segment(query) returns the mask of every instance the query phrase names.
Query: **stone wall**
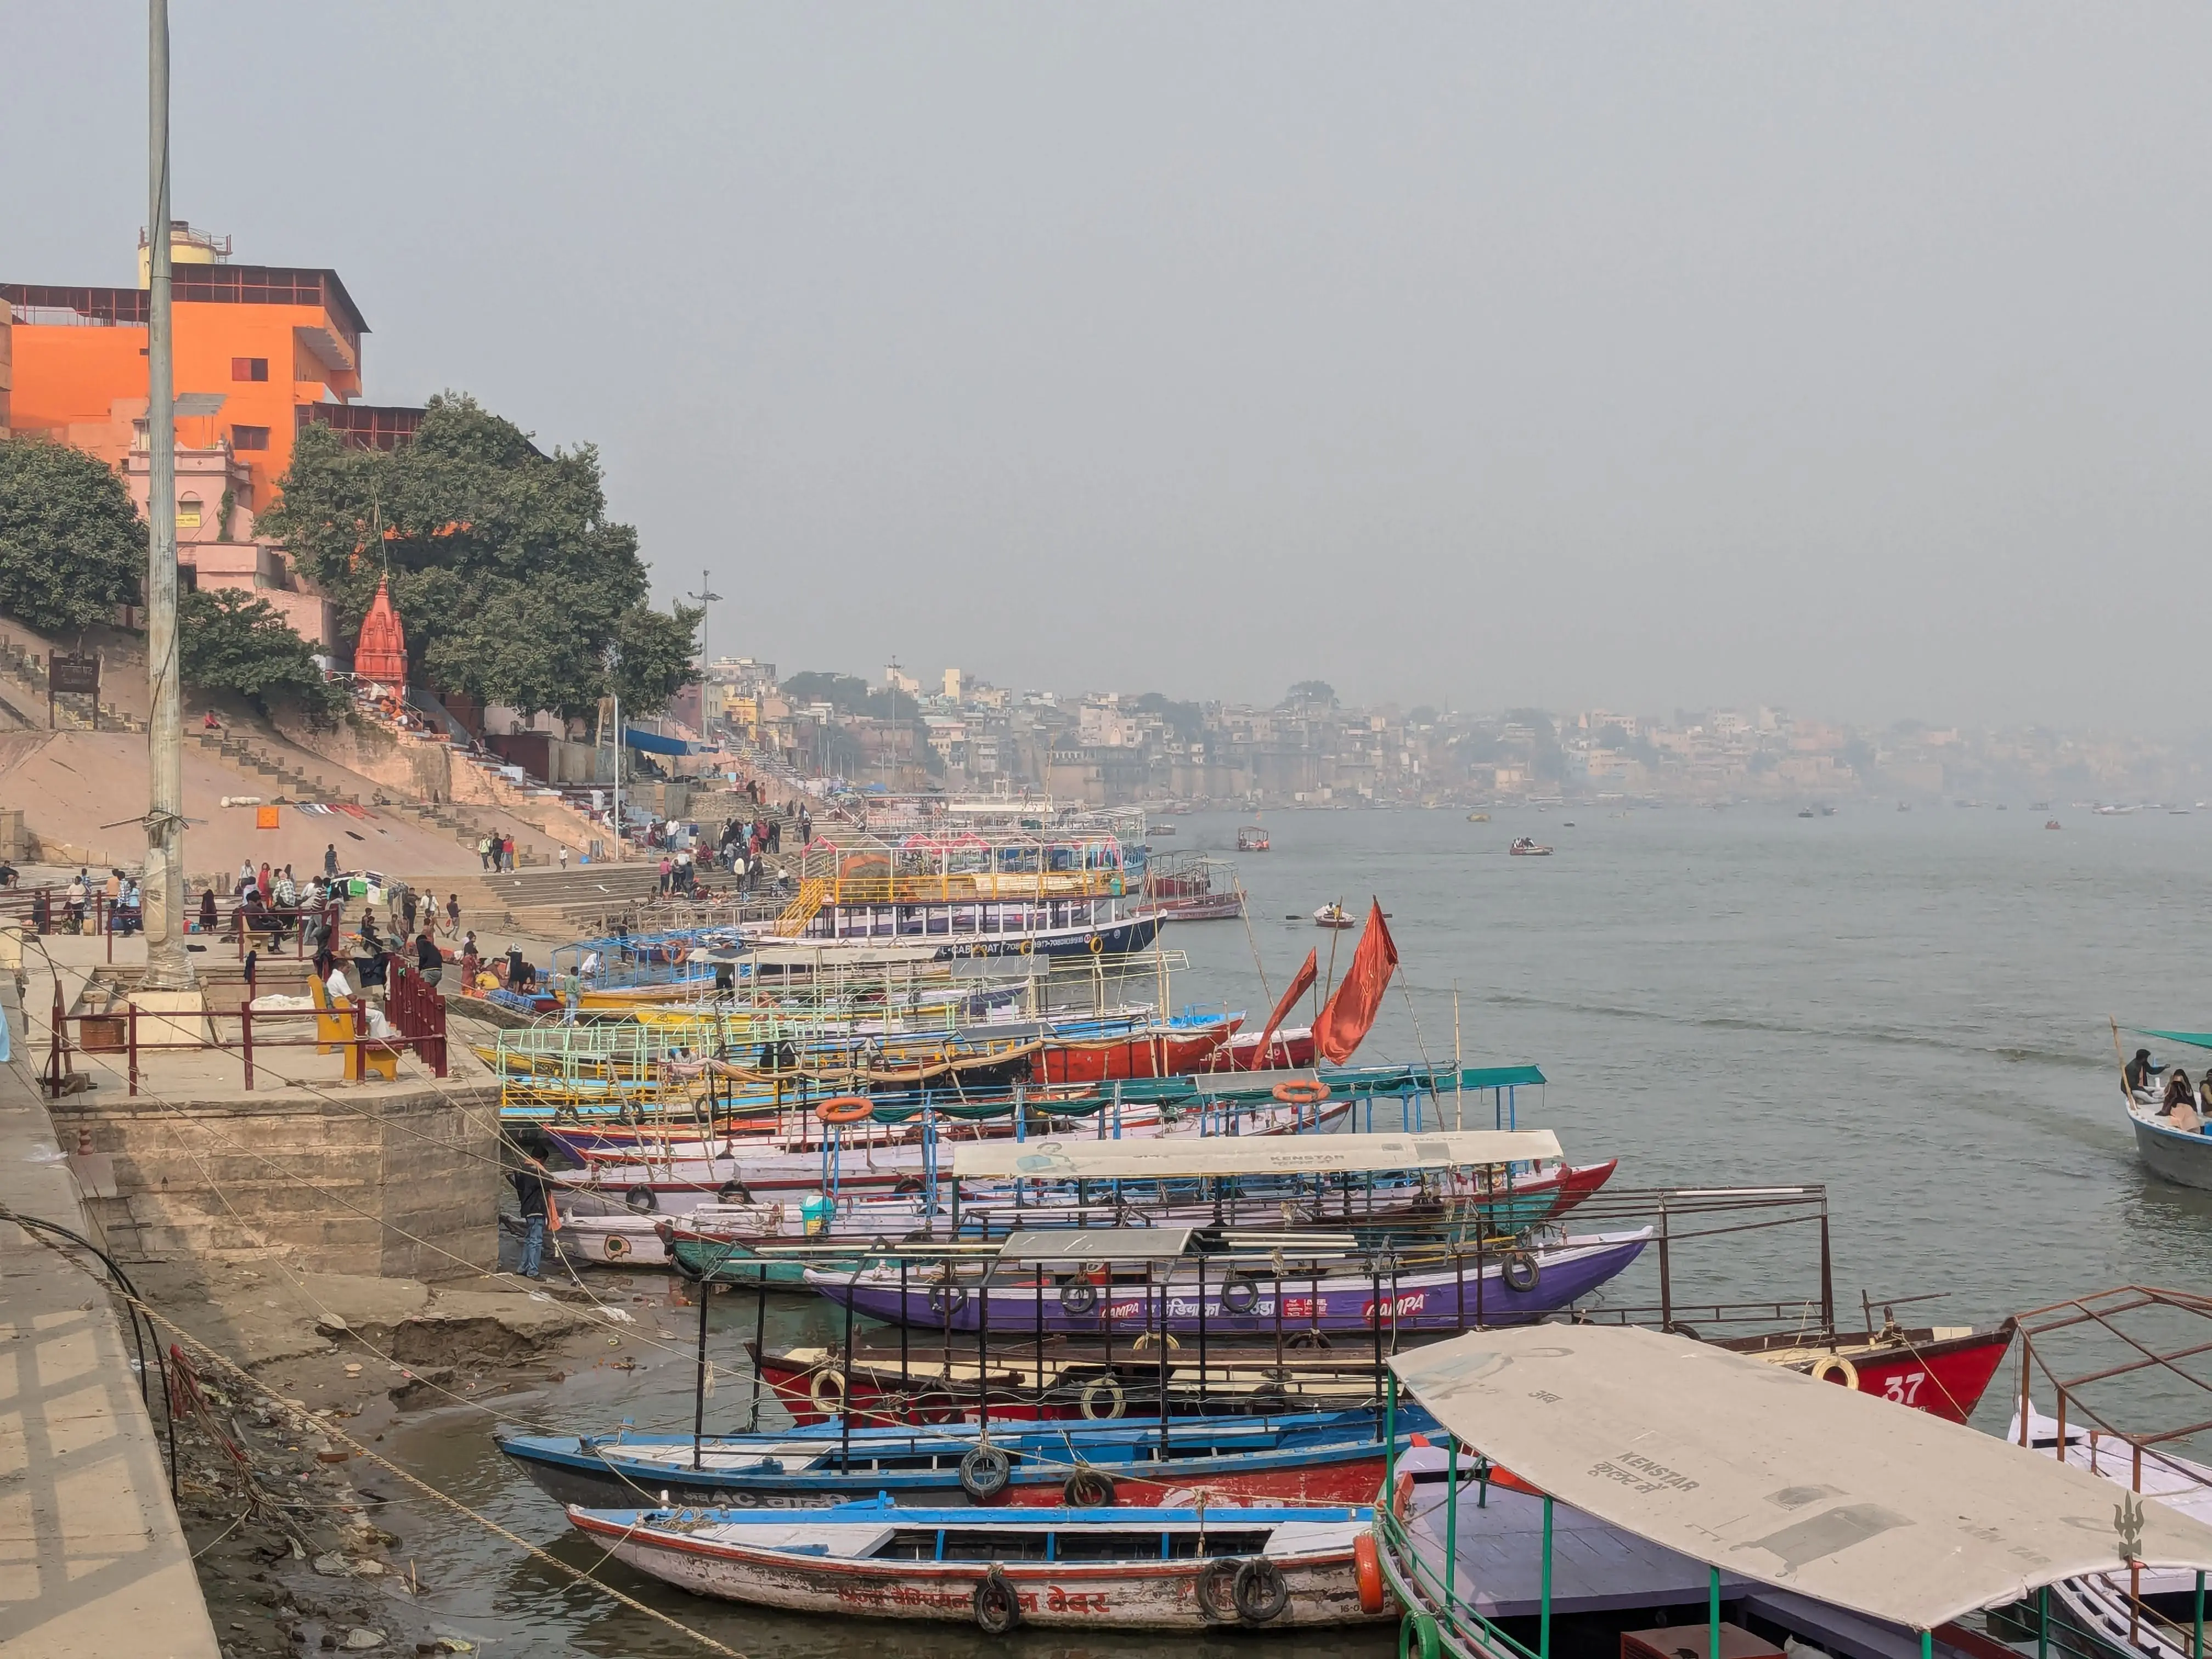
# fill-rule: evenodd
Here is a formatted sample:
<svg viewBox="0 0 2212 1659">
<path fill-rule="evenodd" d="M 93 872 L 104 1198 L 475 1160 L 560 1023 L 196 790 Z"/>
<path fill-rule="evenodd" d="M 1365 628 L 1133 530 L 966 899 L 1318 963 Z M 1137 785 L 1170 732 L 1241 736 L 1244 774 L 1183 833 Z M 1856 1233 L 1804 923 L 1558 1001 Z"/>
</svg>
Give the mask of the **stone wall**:
<svg viewBox="0 0 2212 1659">
<path fill-rule="evenodd" d="M 299 1094 L 167 1103 L 106 1094 L 67 1096 L 51 1108 L 63 1149 L 112 1179 L 94 1181 L 92 1206 L 112 1247 L 125 1257 L 187 1254 L 217 1255 L 286 1250 L 307 1271 L 443 1279 L 497 1266 L 496 1088 L 404 1085 L 396 1090 L 337 1086 L 326 1099 Z"/>
</svg>

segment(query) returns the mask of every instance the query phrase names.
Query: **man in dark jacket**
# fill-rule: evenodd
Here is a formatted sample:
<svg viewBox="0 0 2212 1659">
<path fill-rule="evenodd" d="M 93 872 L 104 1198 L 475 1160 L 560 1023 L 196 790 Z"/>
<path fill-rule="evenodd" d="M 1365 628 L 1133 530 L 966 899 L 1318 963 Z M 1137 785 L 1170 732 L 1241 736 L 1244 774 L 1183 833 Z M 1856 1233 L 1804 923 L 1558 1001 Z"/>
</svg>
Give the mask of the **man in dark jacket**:
<svg viewBox="0 0 2212 1659">
<path fill-rule="evenodd" d="M 544 1165 L 525 1152 L 522 1164 L 510 1170 L 510 1180 L 516 1191 L 526 1231 L 518 1271 L 522 1277 L 535 1280 L 542 1278 L 541 1266 L 550 1206 Z"/>
<path fill-rule="evenodd" d="M 415 945 L 417 969 L 424 981 L 434 988 L 442 978 L 443 956 L 427 930 L 418 934 Z"/>
</svg>

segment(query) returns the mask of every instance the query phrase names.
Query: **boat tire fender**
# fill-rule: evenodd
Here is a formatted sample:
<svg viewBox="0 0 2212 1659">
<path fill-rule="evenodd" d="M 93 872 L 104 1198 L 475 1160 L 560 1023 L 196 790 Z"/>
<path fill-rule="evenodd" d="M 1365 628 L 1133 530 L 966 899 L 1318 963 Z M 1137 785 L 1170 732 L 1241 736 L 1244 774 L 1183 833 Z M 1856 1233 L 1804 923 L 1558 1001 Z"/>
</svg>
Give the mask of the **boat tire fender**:
<svg viewBox="0 0 2212 1659">
<path fill-rule="evenodd" d="M 633 1212 L 639 1213 L 651 1213 L 659 1209 L 657 1195 L 649 1186 L 637 1185 L 627 1188 L 624 1194 L 625 1206 Z"/>
<path fill-rule="evenodd" d="M 1354 1542 L 1354 1567 L 1359 1606 L 1364 1613 L 1372 1615 L 1382 1613 L 1386 1606 L 1386 1589 L 1376 1542 L 1371 1532 L 1360 1534 Z"/>
<path fill-rule="evenodd" d="M 1241 1557 L 1221 1557 L 1210 1559 L 1200 1567 L 1195 1583 L 1195 1600 L 1202 1620 L 1207 1622 L 1233 1622 L 1237 1618 L 1235 1596 L 1238 1574 L 1246 1563 Z"/>
<path fill-rule="evenodd" d="M 1813 1365 L 1809 1373 L 1814 1381 L 1835 1381 L 1855 1392 L 1859 1387 L 1859 1374 L 1854 1362 L 1841 1354 L 1832 1353 L 1824 1356 Z"/>
<path fill-rule="evenodd" d="M 1092 1379 L 1084 1387 L 1078 1402 L 1085 1420 L 1099 1421 L 1120 1419 L 1127 1410 L 1127 1391 L 1117 1377 L 1103 1376 Z"/>
<path fill-rule="evenodd" d="M 1289 1588 L 1279 1566 L 1263 1556 L 1247 1559 L 1237 1571 L 1233 1583 L 1232 1597 L 1239 1620 L 1249 1625 L 1263 1625 L 1279 1616 L 1288 1607 Z"/>
<path fill-rule="evenodd" d="M 741 1181 L 732 1179 L 721 1184 L 716 1192 L 717 1202 L 727 1206 L 752 1203 L 752 1194 Z"/>
<path fill-rule="evenodd" d="M 957 1475 L 962 1490 L 975 1503 L 987 1503 L 1003 1494 L 1011 1480 L 1012 1462 L 1007 1453 L 986 1440 L 970 1448 L 962 1459 Z"/>
<path fill-rule="evenodd" d="M 1078 1279 L 1062 1285 L 1058 1291 L 1059 1304 L 1063 1312 L 1072 1317 L 1081 1317 L 1095 1311 L 1098 1302 L 1098 1288 L 1086 1280 Z"/>
<path fill-rule="evenodd" d="M 1407 1659 L 1440 1659 L 1441 1641 L 1437 1622 L 1434 1615 L 1408 1611 L 1402 1621 L 1399 1647 L 1401 1654 Z"/>
<path fill-rule="evenodd" d="M 844 1378 L 840 1371 L 824 1367 L 815 1371 L 810 1388 L 810 1398 L 816 1409 L 828 1418 L 835 1418 L 841 1413 L 844 1401 Z"/>
<path fill-rule="evenodd" d="M 1537 1287 L 1540 1276 L 1540 1266 L 1534 1256 L 1527 1251 L 1515 1251 L 1504 1258 L 1501 1272 L 1506 1287 L 1522 1295 L 1531 1292 Z"/>
<path fill-rule="evenodd" d="M 1103 1471 L 1094 1468 L 1085 1467 L 1070 1474 L 1064 1484 L 1062 1495 L 1071 1509 L 1111 1507 L 1116 1501 L 1117 1489 L 1111 1477 Z"/>
<path fill-rule="evenodd" d="M 968 1292 L 965 1285 L 939 1285 L 929 1291 L 927 1304 L 930 1312 L 939 1318 L 948 1318 L 958 1312 L 966 1301 Z"/>
<path fill-rule="evenodd" d="M 1258 1287 L 1250 1279 L 1233 1277 L 1225 1281 L 1221 1291 L 1220 1305 L 1229 1314 L 1241 1316 L 1250 1313 L 1256 1305 L 1259 1295 Z"/>
<path fill-rule="evenodd" d="M 986 1634 L 996 1636 L 1008 1633 L 1021 1622 L 1021 1608 L 1018 1596 L 997 1565 L 994 1565 L 973 1593 L 973 1615 L 979 1628 Z"/>
<path fill-rule="evenodd" d="M 1328 1351 L 1333 1346 L 1326 1333 L 1316 1327 L 1291 1332 L 1285 1338 L 1285 1346 L 1293 1351 Z"/>
<path fill-rule="evenodd" d="M 1318 1079 L 1291 1079 L 1275 1085 L 1272 1091 L 1273 1097 L 1279 1103 L 1296 1105 L 1313 1105 L 1326 1101 L 1331 1093 L 1328 1085 Z"/>
</svg>

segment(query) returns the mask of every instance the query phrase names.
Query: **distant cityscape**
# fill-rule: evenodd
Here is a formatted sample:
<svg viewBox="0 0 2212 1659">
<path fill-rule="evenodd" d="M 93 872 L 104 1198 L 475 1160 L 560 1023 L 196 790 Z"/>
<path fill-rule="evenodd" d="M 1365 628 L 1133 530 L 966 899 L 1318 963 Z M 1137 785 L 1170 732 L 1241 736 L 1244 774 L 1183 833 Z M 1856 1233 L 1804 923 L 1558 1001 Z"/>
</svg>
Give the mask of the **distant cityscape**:
<svg viewBox="0 0 2212 1659">
<path fill-rule="evenodd" d="M 1875 730 L 1763 706 L 1636 714 L 1611 709 L 1466 711 L 1392 705 L 1346 707 L 1325 682 L 1299 681 L 1273 706 L 1177 700 L 1158 692 L 1012 690 L 955 666 L 926 677 L 891 664 L 875 679 L 813 671 L 780 678 L 775 664 L 752 658 L 720 658 L 671 712 L 757 748 L 796 774 L 896 790 L 1032 793 L 1103 805 L 1168 802 L 1330 806 L 1613 800 L 1704 804 L 1755 800 L 1813 805 L 1873 799 L 1995 805 L 2188 803 L 2212 792 L 2212 753 L 2118 735 L 2030 727 L 1978 730 L 1907 720 Z"/>
</svg>

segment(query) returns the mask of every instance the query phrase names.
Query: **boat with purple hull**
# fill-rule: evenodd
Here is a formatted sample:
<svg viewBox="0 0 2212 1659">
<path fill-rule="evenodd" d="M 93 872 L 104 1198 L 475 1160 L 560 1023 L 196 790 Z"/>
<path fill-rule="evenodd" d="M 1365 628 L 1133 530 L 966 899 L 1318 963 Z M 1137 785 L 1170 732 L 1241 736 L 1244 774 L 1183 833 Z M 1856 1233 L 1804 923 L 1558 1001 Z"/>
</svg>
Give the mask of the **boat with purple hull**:
<svg viewBox="0 0 2212 1659">
<path fill-rule="evenodd" d="M 1643 1252 L 1653 1232 L 1644 1230 L 1566 1237 L 1491 1254 L 1461 1252 L 1442 1264 L 1392 1268 L 1370 1257 L 1277 1267 L 1273 1256 L 1185 1255 L 1134 1271 L 1118 1258 L 1115 1234 L 1103 1230 L 1081 1237 L 1082 1258 L 1060 1261 L 1000 1262 L 985 1269 L 946 1264 L 927 1273 L 881 1265 L 857 1271 L 808 1270 L 804 1282 L 833 1302 L 883 1322 L 946 1331 L 1039 1331 L 1047 1335 L 1133 1338 L 1146 1332 L 1261 1335 L 1277 1332 L 1457 1332 L 1474 1321 L 1486 1325 L 1527 1323 L 1569 1306 L 1626 1269 Z"/>
</svg>

